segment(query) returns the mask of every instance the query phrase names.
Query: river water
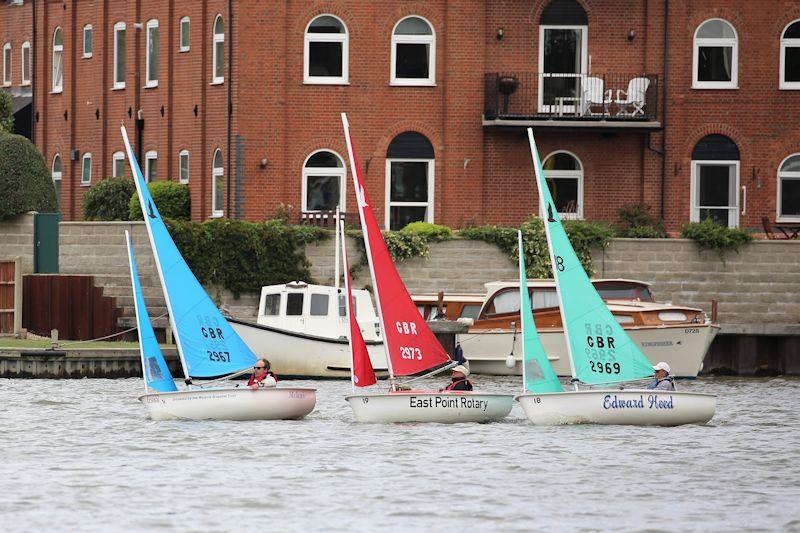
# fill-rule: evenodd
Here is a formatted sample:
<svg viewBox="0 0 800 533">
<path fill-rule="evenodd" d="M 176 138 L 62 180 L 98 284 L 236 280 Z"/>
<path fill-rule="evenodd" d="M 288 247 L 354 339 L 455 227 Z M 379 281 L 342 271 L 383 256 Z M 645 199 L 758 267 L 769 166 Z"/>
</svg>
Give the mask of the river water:
<svg viewBox="0 0 800 533">
<path fill-rule="evenodd" d="M 539 428 L 529 425 L 518 405 L 504 422 L 484 425 L 357 425 L 343 397 L 351 387 L 347 381 L 298 381 L 291 384 L 318 387 L 317 409 L 305 420 L 273 422 L 152 422 L 136 399 L 142 388 L 142 380 L 0 380 L 1 459 L 0 464 L 0 513 L 4 531 L 129 531 L 177 529 L 189 531 L 265 530 L 388 531 L 461 529 L 514 531 L 535 530 L 800 530 L 800 454 L 799 379 L 754 379 L 706 378 L 681 384 L 681 389 L 718 393 L 718 413 L 709 425 L 665 428 L 583 426 Z M 519 379 L 477 377 L 479 388 L 517 393 Z"/>
</svg>

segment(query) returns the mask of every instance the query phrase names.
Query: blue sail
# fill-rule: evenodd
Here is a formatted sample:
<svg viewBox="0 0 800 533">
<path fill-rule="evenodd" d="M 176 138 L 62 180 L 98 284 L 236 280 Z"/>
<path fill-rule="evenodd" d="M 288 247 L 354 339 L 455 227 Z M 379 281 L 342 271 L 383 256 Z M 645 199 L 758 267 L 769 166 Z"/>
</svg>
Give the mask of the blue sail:
<svg viewBox="0 0 800 533">
<path fill-rule="evenodd" d="M 582 266 L 570 242 L 559 217 L 547 185 L 531 128 L 528 133 L 541 206 L 541 214 L 545 226 L 555 281 L 560 303 L 560 309 L 572 365 L 573 375 L 586 384 L 612 383 L 639 379 L 651 376 L 653 372 L 652 365 L 619 324 L 593 286 Z"/>
<path fill-rule="evenodd" d="M 134 299 L 135 312 L 141 355 L 143 377 L 145 381 L 146 388 L 162 392 L 177 391 L 175 383 L 158 344 L 148 315 L 135 261 L 129 231 L 125 232 L 130 268 Z"/>
<path fill-rule="evenodd" d="M 215 377 L 237 372 L 253 365 L 258 359 L 221 314 L 202 286 L 193 274 L 174 243 L 145 183 L 138 163 L 133 154 L 124 126 L 122 126 L 122 134 L 139 198 L 166 301 L 177 347 L 186 377 Z"/>
<path fill-rule="evenodd" d="M 530 299 L 527 288 L 527 281 L 522 234 L 521 230 L 518 234 L 520 293 L 521 324 L 522 328 L 523 366 L 523 382 L 526 390 L 534 393 L 563 392 L 563 388 L 550 362 L 542 345 L 535 324 Z"/>
</svg>

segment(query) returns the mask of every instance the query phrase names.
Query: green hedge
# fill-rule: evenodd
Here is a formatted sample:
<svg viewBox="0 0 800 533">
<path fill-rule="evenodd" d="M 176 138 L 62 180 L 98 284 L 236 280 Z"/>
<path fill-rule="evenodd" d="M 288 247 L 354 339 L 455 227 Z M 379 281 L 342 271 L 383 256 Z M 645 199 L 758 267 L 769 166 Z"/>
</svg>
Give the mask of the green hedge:
<svg viewBox="0 0 800 533">
<path fill-rule="evenodd" d="M 214 219 L 202 223 L 167 220 L 170 233 L 184 258 L 201 283 L 219 285 L 231 291 L 237 299 L 242 292 L 260 292 L 261 286 L 283 283 L 293 280 L 310 280 L 309 264 L 305 256 L 305 244 L 328 238 L 328 232 L 318 228 L 306 226 L 290 226 L 278 220 L 254 223 L 225 219 Z"/>
<path fill-rule="evenodd" d="M 83 196 L 83 219 L 90 221 L 124 221 L 129 220 L 129 205 L 132 195 L 136 195 L 136 189 L 132 180 L 121 177 L 112 177 L 98 182 L 90 187 Z"/>
<path fill-rule="evenodd" d="M 13 130 L 14 121 L 12 100 L 10 94 L 6 91 L 0 88 L 0 132 L 4 132 L 11 133 Z"/>
<path fill-rule="evenodd" d="M 618 236 L 632 238 L 663 238 L 667 236 L 663 225 L 663 221 L 651 215 L 651 206 L 645 203 L 625 205 L 618 212 L 621 221 L 623 225 L 618 232 Z"/>
<path fill-rule="evenodd" d="M 0 220 L 28 211 L 49 212 L 59 212 L 58 203 L 52 178 L 41 154 L 29 140 L 21 136 L 0 131 Z"/>
<path fill-rule="evenodd" d="M 452 232 L 449 227 L 426 222 L 411 222 L 399 231 L 402 233 L 407 234 L 417 234 L 428 242 L 437 242 L 446 240 L 452 237 Z"/>
<path fill-rule="evenodd" d="M 188 221 L 191 217 L 190 198 L 188 185 L 178 183 L 169 181 L 156 181 L 148 184 L 148 188 L 159 211 L 162 217 L 171 219 Z M 135 193 L 130 197 L 128 206 L 129 210 L 128 215 L 130 220 L 143 220 L 138 194 Z"/>
<path fill-rule="evenodd" d="M 724 260 L 725 253 L 731 251 L 738 252 L 741 247 L 753 240 L 753 236 L 745 230 L 724 226 L 713 219 L 709 218 L 701 222 L 689 223 L 682 225 L 681 237 L 691 239 L 695 241 L 700 249 L 705 249 L 715 251 L 720 258 Z"/>
</svg>

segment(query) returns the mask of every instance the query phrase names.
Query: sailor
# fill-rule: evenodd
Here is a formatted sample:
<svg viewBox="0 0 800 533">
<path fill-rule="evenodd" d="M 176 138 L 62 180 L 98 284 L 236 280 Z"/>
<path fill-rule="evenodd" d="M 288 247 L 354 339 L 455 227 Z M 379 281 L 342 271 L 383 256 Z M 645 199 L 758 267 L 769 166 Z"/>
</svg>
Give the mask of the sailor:
<svg viewBox="0 0 800 533">
<path fill-rule="evenodd" d="M 451 381 L 452 382 L 438 392 L 451 391 L 473 391 L 473 384 L 466 378 L 469 374 L 469 370 L 464 364 L 460 364 L 452 368 Z"/>
<path fill-rule="evenodd" d="M 254 390 L 256 390 L 262 387 L 275 387 L 277 384 L 277 377 L 271 370 L 271 363 L 266 359 L 262 358 L 257 361 L 254 367 L 254 372 L 248 382 L 248 387 Z"/>
<path fill-rule="evenodd" d="M 660 362 L 653 366 L 654 372 L 654 378 L 652 382 L 648 384 L 647 389 L 658 390 L 671 391 L 675 390 L 673 379 L 670 375 L 670 366 L 665 362 Z"/>
</svg>

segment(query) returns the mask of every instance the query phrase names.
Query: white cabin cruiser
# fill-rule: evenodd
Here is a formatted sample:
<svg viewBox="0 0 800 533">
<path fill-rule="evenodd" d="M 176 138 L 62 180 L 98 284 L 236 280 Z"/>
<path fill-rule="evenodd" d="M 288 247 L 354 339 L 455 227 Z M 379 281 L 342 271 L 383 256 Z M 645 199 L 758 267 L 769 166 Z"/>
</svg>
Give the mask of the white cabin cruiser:
<svg viewBox="0 0 800 533">
<path fill-rule="evenodd" d="M 228 322 L 257 356 L 269 359 L 273 367 L 281 377 L 350 378 L 351 365 L 348 344 L 348 325 L 344 289 L 335 287 L 296 282 L 262 287 L 257 319 L 257 323 L 250 322 L 228 317 Z M 352 290 L 355 303 L 355 314 L 368 349 L 373 367 L 379 376 L 386 375 L 386 364 L 379 322 L 368 290 Z"/>
</svg>

